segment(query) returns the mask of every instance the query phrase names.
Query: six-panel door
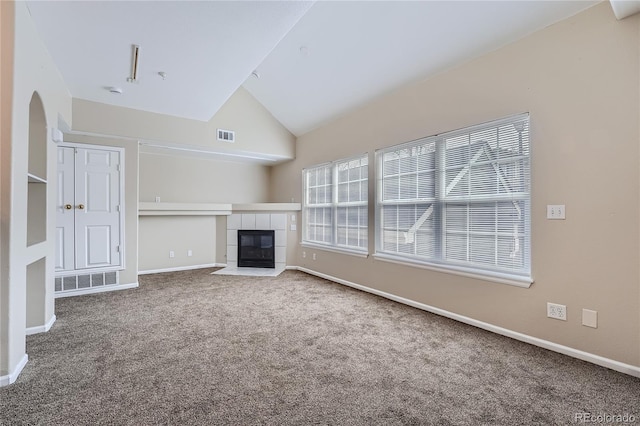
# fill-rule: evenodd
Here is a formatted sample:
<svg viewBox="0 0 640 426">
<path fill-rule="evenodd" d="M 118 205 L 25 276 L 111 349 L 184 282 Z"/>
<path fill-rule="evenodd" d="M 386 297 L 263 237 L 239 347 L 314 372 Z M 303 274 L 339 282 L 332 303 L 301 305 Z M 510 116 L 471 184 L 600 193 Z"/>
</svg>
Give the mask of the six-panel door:
<svg viewBox="0 0 640 426">
<path fill-rule="evenodd" d="M 56 269 L 63 270 L 112 267 L 121 265 L 120 238 L 120 152 L 111 150 L 59 147 L 58 192 L 58 213 L 57 234 L 58 248 Z"/>
</svg>

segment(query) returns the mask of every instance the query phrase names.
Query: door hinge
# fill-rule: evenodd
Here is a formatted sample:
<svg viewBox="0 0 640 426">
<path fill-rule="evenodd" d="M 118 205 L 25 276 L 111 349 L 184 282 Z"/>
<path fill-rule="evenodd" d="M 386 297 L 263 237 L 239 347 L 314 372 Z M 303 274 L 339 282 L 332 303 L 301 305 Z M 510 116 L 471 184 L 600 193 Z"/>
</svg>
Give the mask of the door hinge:
<svg viewBox="0 0 640 426">
<path fill-rule="evenodd" d="M 120 212 L 120 205 L 117 205 L 116 207 L 116 211 Z"/>
<path fill-rule="evenodd" d="M 120 245 L 116 246 L 116 252 L 118 252 L 119 254 L 120 250 L 120 246 L 118 246 Z"/>
</svg>

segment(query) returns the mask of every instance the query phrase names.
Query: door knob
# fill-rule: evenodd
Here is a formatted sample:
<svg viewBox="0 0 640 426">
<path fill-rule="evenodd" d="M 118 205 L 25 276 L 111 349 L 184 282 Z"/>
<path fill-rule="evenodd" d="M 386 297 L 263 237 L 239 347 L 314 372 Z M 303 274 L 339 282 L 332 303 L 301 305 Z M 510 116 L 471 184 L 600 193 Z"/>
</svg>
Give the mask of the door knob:
<svg viewBox="0 0 640 426">
<path fill-rule="evenodd" d="M 76 207 L 81 210 L 84 209 L 85 205 L 84 207 L 84 204 L 80 204 Z"/>
<path fill-rule="evenodd" d="M 71 204 L 67 204 L 63 207 L 68 210 L 72 209 L 72 205 Z"/>
</svg>

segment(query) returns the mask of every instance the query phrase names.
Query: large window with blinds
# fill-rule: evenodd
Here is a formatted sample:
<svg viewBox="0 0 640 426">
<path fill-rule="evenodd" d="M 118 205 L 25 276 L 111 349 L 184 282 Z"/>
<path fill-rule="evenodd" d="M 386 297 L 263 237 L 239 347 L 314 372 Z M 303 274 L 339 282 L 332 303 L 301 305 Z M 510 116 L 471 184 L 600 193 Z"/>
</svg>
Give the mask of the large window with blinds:
<svg viewBox="0 0 640 426">
<path fill-rule="evenodd" d="M 426 138 L 377 151 L 376 241 L 376 256 L 392 260 L 412 262 L 440 268 L 530 283 L 530 154 L 528 113 Z"/>
<path fill-rule="evenodd" d="M 368 249 L 368 154 L 354 158 L 344 159 L 329 163 L 308 168 L 303 170 L 303 243 L 314 244 L 365 253 Z"/>
</svg>

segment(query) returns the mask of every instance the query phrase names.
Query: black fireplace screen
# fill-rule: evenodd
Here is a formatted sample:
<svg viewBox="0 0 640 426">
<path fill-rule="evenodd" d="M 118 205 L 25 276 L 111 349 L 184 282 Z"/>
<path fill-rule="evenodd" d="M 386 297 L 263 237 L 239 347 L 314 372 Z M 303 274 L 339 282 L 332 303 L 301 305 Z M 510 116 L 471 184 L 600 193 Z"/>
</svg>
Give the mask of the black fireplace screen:
<svg viewBox="0 0 640 426">
<path fill-rule="evenodd" d="M 238 230 L 238 267 L 248 267 L 275 268 L 275 232 L 272 230 Z"/>
</svg>

